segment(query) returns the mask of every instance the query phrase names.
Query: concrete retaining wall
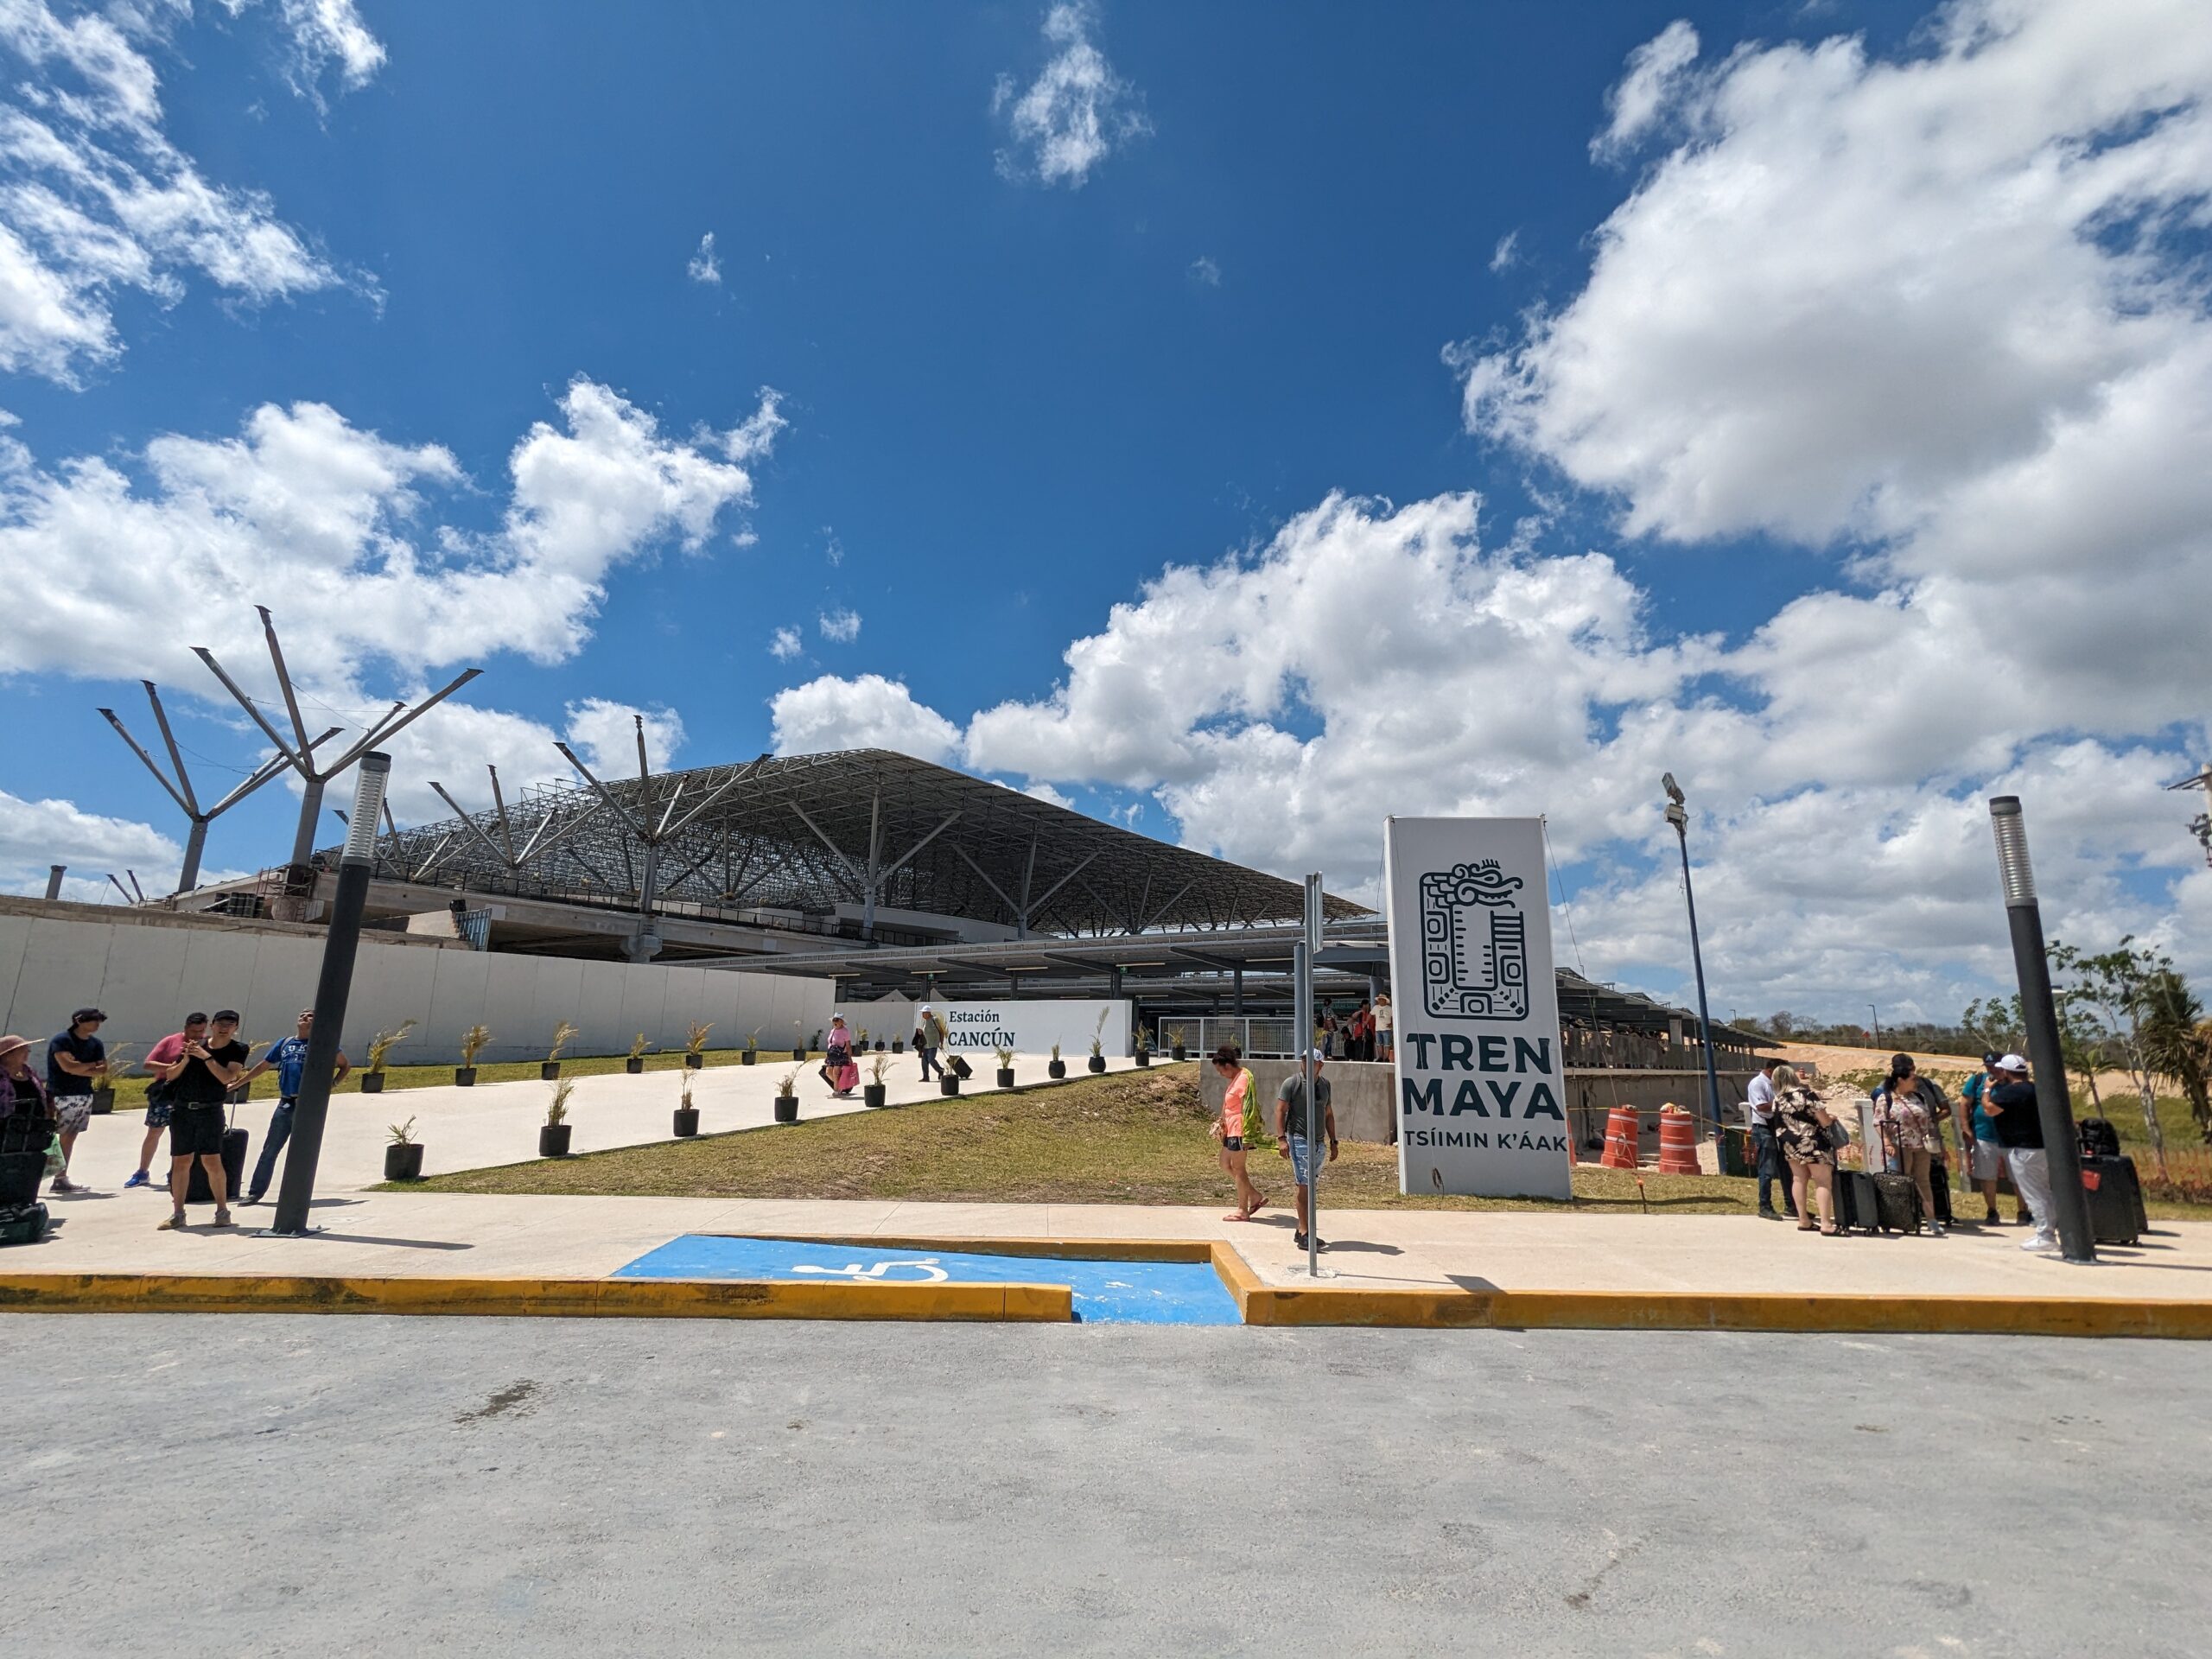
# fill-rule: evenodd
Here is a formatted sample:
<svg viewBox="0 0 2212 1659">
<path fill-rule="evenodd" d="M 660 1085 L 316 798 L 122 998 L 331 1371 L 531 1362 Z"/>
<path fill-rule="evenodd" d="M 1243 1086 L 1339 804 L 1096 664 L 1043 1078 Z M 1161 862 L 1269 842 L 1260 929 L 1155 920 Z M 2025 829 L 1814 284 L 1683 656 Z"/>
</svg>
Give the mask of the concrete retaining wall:
<svg viewBox="0 0 2212 1659">
<path fill-rule="evenodd" d="M 1616 1103 L 1637 1107 L 1648 1144 L 1656 1145 L 1658 1109 L 1669 1102 L 1696 1108 L 1704 1099 L 1705 1078 L 1702 1071 L 1595 1071 L 1568 1070 L 1568 1116 L 1577 1147 L 1602 1141 L 1608 1113 Z M 1324 1075 L 1332 1084 L 1332 1101 L 1341 1139 L 1387 1144 L 1392 1139 L 1395 1067 L 1388 1065 L 1337 1061 L 1327 1064 Z M 1297 1069 L 1294 1060 L 1252 1059 L 1247 1062 L 1261 1090 L 1266 1118 L 1272 1125 L 1272 1103 L 1281 1080 Z M 1730 1122 L 1743 1121 L 1733 1107 L 1741 1101 L 1751 1073 L 1721 1073 L 1719 1078 L 1724 1106 L 1731 1108 Z M 1218 1111 L 1226 1083 L 1209 1062 L 1200 1064 L 1201 1097 L 1210 1109 Z"/>
<path fill-rule="evenodd" d="M 582 1028 L 566 1052 L 577 1055 L 625 1052 L 639 1030 L 661 1049 L 681 1048 L 692 1020 L 713 1023 L 712 1046 L 736 1046 L 757 1026 L 764 1048 L 810 1039 L 832 1014 L 832 982 L 660 966 L 476 952 L 457 945 L 370 932 L 362 940 L 341 1043 L 358 1065 L 372 1035 L 415 1018 L 418 1026 L 391 1057 L 391 1064 L 454 1064 L 462 1032 L 480 1022 L 493 1034 L 480 1058 L 492 1061 L 542 1058 L 562 1020 Z M 290 1035 L 297 1012 L 312 1002 L 325 943 L 321 927 L 0 898 L 0 1027 L 43 1044 L 79 1006 L 97 1005 L 111 1015 L 103 1039 L 130 1046 L 135 1059 L 190 1011 L 235 1007 L 243 1014 L 242 1034 L 256 1043 Z"/>
</svg>

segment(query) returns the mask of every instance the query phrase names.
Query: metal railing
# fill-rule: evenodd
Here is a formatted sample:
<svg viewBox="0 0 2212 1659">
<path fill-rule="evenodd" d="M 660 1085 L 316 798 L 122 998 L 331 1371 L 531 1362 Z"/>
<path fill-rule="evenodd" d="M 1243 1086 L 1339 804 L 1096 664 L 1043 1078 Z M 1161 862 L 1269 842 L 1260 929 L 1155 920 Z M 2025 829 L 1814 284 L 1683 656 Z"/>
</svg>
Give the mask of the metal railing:
<svg viewBox="0 0 2212 1659">
<path fill-rule="evenodd" d="M 1182 1031 L 1185 1049 L 1192 1056 L 1210 1054 L 1224 1045 L 1235 1046 L 1245 1058 L 1291 1058 L 1296 1048 L 1295 1020 L 1287 1017 L 1163 1017 L 1154 1021 L 1154 1041 L 1156 1052 L 1172 1052 L 1171 1028 Z"/>
</svg>

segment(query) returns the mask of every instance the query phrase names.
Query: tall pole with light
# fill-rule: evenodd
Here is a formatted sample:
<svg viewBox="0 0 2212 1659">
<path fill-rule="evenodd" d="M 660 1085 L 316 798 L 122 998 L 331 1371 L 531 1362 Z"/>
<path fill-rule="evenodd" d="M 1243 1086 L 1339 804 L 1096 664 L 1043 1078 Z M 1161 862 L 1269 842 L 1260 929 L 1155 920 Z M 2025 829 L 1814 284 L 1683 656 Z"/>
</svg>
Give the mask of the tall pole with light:
<svg viewBox="0 0 2212 1659">
<path fill-rule="evenodd" d="M 271 1233 L 305 1236 L 332 1084 L 358 951 L 361 920 L 373 868 L 377 828 L 391 765 L 388 754 L 372 751 L 359 755 L 355 797 L 340 863 L 314 1006 L 314 1018 Z"/>
<path fill-rule="evenodd" d="M 1872 1021 L 1872 1031 L 1874 1046 L 1878 1048 L 1881 1046 L 1881 1029 L 1879 1026 L 1878 1007 L 1870 1001 L 1870 1016 Z"/>
<path fill-rule="evenodd" d="M 1670 772 L 1662 775 L 1662 787 L 1670 800 L 1663 816 L 1677 833 L 1693 953 L 1693 960 L 1707 1090 L 1707 1106 L 1717 1147 L 1723 1138 L 1723 1119 L 1707 993 L 1687 847 L 1687 813 L 1684 795 Z"/>
<path fill-rule="evenodd" d="M 2064 1260 L 2088 1263 L 2096 1259 L 2063 1061 L 2060 1030 L 2019 798 L 2005 795 L 1989 802 L 2018 982 L 2022 1014 L 2047 1157 L 2055 1217 L 2036 1217 L 2038 1226 L 2055 1219 Z"/>
</svg>

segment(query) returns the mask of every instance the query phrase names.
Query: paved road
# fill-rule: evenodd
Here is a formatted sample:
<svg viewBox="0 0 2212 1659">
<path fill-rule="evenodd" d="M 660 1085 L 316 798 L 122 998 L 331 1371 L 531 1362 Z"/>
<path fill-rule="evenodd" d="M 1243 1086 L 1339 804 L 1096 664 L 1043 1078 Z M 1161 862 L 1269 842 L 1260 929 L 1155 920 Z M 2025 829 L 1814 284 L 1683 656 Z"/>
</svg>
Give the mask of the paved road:
<svg viewBox="0 0 2212 1659">
<path fill-rule="evenodd" d="M 2203 1654 L 2212 1610 L 2201 1549 L 2212 1531 L 2212 1429 L 2204 1345 L 1984 1339 L 591 1321 L 0 1315 L 1 1652 L 75 1655 L 817 1653 L 1216 1652 L 1999 1656 Z"/>
</svg>

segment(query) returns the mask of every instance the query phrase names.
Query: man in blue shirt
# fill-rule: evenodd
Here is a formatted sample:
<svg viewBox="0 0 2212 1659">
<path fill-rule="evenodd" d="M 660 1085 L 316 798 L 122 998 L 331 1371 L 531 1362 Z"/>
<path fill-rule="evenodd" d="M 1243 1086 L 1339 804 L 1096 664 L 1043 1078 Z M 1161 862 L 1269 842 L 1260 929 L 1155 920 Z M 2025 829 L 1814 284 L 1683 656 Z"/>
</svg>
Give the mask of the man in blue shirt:
<svg viewBox="0 0 2212 1659">
<path fill-rule="evenodd" d="M 279 1100 L 264 1137 L 264 1145 L 242 1204 L 249 1205 L 261 1202 L 274 1176 L 277 1157 L 288 1141 L 293 1128 L 295 1106 L 302 1086 L 314 1017 L 312 1008 L 300 1012 L 295 1035 L 278 1043 L 246 1075 L 248 1079 L 274 1068 L 279 1077 Z M 350 1065 L 341 1050 L 337 1055 L 332 1080 L 334 1086 L 349 1073 Z"/>
<path fill-rule="evenodd" d="M 1998 1205 L 1998 1180 L 2005 1172 L 2005 1153 L 1994 1127 L 1983 1108 L 1986 1091 L 1999 1080 L 1995 1072 L 1999 1056 L 1993 1051 L 1983 1056 L 1983 1071 L 1965 1080 L 1957 1105 L 1962 1156 L 1969 1161 L 1968 1174 L 1985 1199 L 1985 1225 L 2001 1224 Z M 2026 1220 L 2024 1207 L 2020 1218 Z"/>
</svg>

